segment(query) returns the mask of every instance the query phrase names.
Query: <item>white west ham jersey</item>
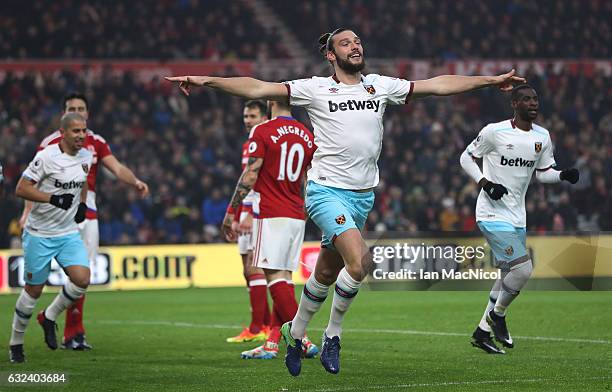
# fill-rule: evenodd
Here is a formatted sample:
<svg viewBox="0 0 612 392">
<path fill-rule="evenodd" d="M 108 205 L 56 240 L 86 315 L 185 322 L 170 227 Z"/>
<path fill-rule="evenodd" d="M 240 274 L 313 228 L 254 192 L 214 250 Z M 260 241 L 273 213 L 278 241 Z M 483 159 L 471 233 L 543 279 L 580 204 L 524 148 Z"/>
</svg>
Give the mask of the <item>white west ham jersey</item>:
<svg viewBox="0 0 612 392">
<path fill-rule="evenodd" d="M 355 190 L 375 187 L 379 181 L 379 173 L 377 162 L 382 148 L 383 126 L 383 115 L 388 104 L 404 104 L 413 90 L 413 82 L 374 74 L 370 74 L 362 77 L 362 81 L 355 85 L 347 85 L 339 82 L 336 77 L 315 77 L 287 82 L 291 106 L 305 106 L 312 124 L 317 148 L 314 154 L 311 168 L 307 174 L 308 179 L 322 185 Z"/>
<path fill-rule="evenodd" d="M 495 183 L 501 184 L 507 188 L 508 193 L 499 200 L 493 200 L 481 190 L 476 205 L 476 221 L 502 221 L 510 223 L 516 227 L 526 227 L 525 195 L 534 170 L 544 170 L 555 166 L 552 144 L 548 130 L 533 123 L 530 131 L 524 131 L 516 127 L 511 119 L 497 123 L 489 124 L 483 128 L 478 136 L 467 148 L 468 153 L 475 158 L 483 158 L 483 176 Z"/>
<path fill-rule="evenodd" d="M 81 149 L 74 157 L 61 151 L 59 144 L 53 144 L 39 151 L 23 173 L 23 177 L 37 182 L 38 189 L 43 192 L 56 195 L 69 193 L 75 195 L 72 205 L 68 210 L 64 210 L 48 203 L 33 203 L 33 208 L 28 217 L 25 228 L 31 234 L 44 237 L 54 237 L 64 235 L 79 231 L 74 220 L 80 201 L 80 196 L 82 189 L 87 184 L 87 176 L 92 164 L 93 156 L 87 149 Z"/>
</svg>

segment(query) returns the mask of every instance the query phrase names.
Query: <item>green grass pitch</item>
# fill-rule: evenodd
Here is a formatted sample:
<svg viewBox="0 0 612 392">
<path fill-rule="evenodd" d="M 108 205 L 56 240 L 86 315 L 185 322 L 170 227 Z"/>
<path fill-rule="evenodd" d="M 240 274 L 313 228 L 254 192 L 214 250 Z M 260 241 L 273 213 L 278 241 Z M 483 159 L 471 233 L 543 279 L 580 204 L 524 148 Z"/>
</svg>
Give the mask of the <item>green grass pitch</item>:
<svg viewBox="0 0 612 392">
<path fill-rule="evenodd" d="M 248 318 L 247 294 L 243 288 L 117 292 L 91 292 L 86 303 L 86 325 L 89 342 L 95 346 L 91 352 L 51 351 L 43 344 L 42 331 L 33 318 L 26 334 L 26 365 L 8 364 L 7 349 L 15 295 L 0 296 L 0 324 L 5 350 L 0 362 L 0 373 L 24 371 L 35 372 L 67 372 L 70 380 L 66 385 L 50 387 L 0 385 L 0 390 L 147 391 L 413 391 L 608 391 L 612 390 L 612 292 L 561 292 L 527 291 L 510 307 L 507 323 L 517 346 L 506 355 L 488 355 L 469 345 L 469 336 L 477 323 L 487 299 L 488 292 L 450 292 L 360 291 L 345 320 L 341 356 L 341 371 L 339 375 L 326 374 L 318 359 L 304 361 L 301 375 L 295 379 L 287 373 L 283 362 L 284 346 L 278 359 L 265 361 L 240 360 L 240 351 L 252 348 L 253 344 L 227 344 L 224 338 L 236 334 Z M 318 345 L 329 314 L 330 298 L 312 323 L 309 334 Z M 46 294 L 40 299 L 37 311 L 50 302 L 53 294 Z"/>
</svg>

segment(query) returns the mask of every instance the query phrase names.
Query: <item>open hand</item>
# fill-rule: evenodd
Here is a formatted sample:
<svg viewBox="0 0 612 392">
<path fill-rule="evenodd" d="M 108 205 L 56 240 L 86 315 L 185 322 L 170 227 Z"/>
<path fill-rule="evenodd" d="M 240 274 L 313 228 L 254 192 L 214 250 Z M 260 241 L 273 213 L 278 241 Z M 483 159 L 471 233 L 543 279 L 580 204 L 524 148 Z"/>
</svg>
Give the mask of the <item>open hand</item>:
<svg viewBox="0 0 612 392">
<path fill-rule="evenodd" d="M 519 84 L 526 83 L 526 80 L 524 78 L 515 75 L 515 69 L 512 70 L 504 74 L 499 75 L 491 77 L 490 85 L 497 86 L 500 90 L 505 91 L 509 91 L 513 89 L 514 84 Z"/>
</svg>

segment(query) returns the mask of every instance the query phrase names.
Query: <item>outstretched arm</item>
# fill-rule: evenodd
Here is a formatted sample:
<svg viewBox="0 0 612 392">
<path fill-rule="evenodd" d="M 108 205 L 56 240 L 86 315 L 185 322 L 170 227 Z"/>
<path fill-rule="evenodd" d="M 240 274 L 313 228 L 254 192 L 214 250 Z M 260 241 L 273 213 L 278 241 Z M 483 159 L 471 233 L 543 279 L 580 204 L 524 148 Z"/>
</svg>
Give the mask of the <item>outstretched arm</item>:
<svg viewBox="0 0 612 392">
<path fill-rule="evenodd" d="M 148 185 L 144 182 L 138 179 L 132 171 L 127 167 L 121 163 L 116 159 L 114 155 L 108 155 L 102 158 L 102 162 L 119 180 L 136 188 L 141 198 L 145 198 L 149 194 L 149 190 Z"/>
<path fill-rule="evenodd" d="M 249 99 L 263 99 L 279 101 L 283 101 L 288 99 L 288 91 L 286 87 L 283 83 L 276 83 L 263 81 L 249 77 L 229 77 L 229 78 L 205 76 L 178 76 L 174 77 L 165 77 L 167 81 L 178 83 L 182 92 L 188 95 L 192 86 L 213 88 Z"/>
<path fill-rule="evenodd" d="M 525 83 L 525 79 L 521 77 L 515 76 L 515 71 L 514 69 L 509 72 L 498 76 L 474 76 L 446 75 L 438 76 L 430 79 L 415 81 L 414 84 L 413 96 L 417 98 L 431 95 L 446 96 L 465 92 L 485 87 L 496 86 L 503 91 L 508 91 L 512 89 L 514 83 Z"/>
<path fill-rule="evenodd" d="M 236 234 L 232 229 L 232 224 L 234 217 L 234 210 L 238 208 L 255 184 L 257 180 L 259 172 L 263 164 L 264 160 L 263 158 L 250 157 L 248 162 L 239 180 L 222 224 L 222 229 L 228 241 L 234 241 L 236 238 Z"/>
</svg>

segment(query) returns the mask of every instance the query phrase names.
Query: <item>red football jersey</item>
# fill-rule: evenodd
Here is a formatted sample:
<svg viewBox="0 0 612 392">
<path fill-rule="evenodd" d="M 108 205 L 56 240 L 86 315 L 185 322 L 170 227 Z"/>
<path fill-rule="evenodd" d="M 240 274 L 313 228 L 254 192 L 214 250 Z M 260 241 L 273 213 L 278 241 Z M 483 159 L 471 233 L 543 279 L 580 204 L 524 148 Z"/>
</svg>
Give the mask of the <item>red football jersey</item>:
<svg viewBox="0 0 612 392">
<path fill-rule="evenodd" d="M 299 219 L 306 219 L 303 208 L 304 202 L 302 194 L 305 171 L 310 164 L 316 147 L 313 133 L 304 125 L 293 118 L 280 116 L 258 125 L 251 131 L 248 148 L 249 157 L 263 158 L 264 162 L 254 188 L 261 195 L 259 207 L 259 218 L 285 217 Z"/>
<path fill-rule="evenodd" d="M 244 143 L 242 147 L 242 153 L 241 168 L 243 172 L 248 162 L 249 153 L 248 152 L 249 140 L 247 139 Z"/>
<path fill-rule="evenodd" d="M 107 156 L 112 154 L 109 146 L 103 137 L 88 129 L 83 148 L 88 149 L 93 155 L 93 159 L 92 166 L 88 174 L 87 180 L 88 184 L 88 189 L 93 192 L 95 191 L 98 167 L 98 161 Z M 58 130 L 45 138 L 38 147 L 36 151 L 39 151 L 50 145 L 59 143 L 62 138 L 60 131 Z"/>
</svg>

